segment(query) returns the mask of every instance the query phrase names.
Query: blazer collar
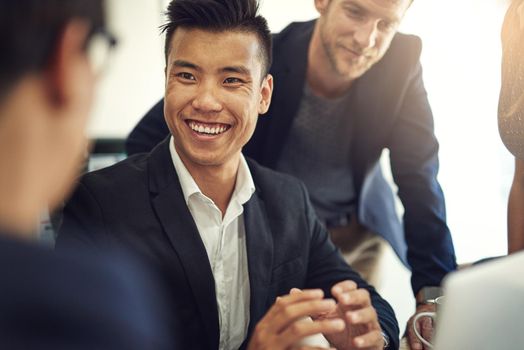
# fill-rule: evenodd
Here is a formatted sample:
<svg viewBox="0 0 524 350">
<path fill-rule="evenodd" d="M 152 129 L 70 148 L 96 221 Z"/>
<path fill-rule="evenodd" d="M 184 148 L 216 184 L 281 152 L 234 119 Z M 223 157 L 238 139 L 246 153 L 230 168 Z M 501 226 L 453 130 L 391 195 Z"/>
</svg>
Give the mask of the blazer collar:
<svg viewBox="0 0 524 350">
<path fill-rule="evenodd" d="M 248 329 L 248 337 L 239 349 L 246 349 L 248 344 L 249 338 L 253 332 L 256 325 L 264 315 L 273 303 L 268 292 L 273 270 L 273 237 L 268 218 L 263 193 L 257 185 L 255 192 L 247 203 L 244 204 L 244 220 L 246 232 L 246 240 L 249 271 L 250 289 L 250 321 Z M 246 159 L 256 185 L 259 166 L 249 159 Z"/>
<path fill-rule="evenodd" d="M 151 194 L 152 204 L 159 221 L 167 235 L 181 263 L 194 296 L 205 335 L 208 340 L 209 348 L 219 348 L 219 319 L 216 299 L 214 279 L 205 248 L 195 223 L 186 204 L 178 178 L 169 153 L 169 138 L 167 138 L 150 153 L 148 164 L 149 189 Z"/>
<path fill-rule="evenodd" d="M 177 175 L 169 151 L 169 137 L 152 150 L 148 164 L 149 189 L 151 194 L 153 207 L 175 251 L 181 262 L 194 295 L 205 333 L 209 340 L 210 348 L 218 348 L 219 340 L 219 323 L 214 281 L 211 267 L 209 263 L 206 251 L 195 223 L 187 207 Z M 262 192 L 258 187 L 249 200 L 244 205 L 244 224 L 245 222 L 250 288 L 250 321 L 248 334 L 251 334 L 256 324 L 262 317 L 272 303 L 268 298 L 268 288 L 271 278 L 273 259 L 273 241 Z M 258 166 L 248 159 L 247 162 L 256 185 L 257 171 Z"/>
<path fill-rule="evenodd" d="M 247 252 L 249 269 L 250 291 L 250 315 L 249 334 L 251 334 L 256 324 L 264 315 L 274 301 L 268 299 L 268 289 L 271 279 L 273 264 L 273 238 L 268 219 L 266 209 L 266 204 L 263 199 L 261 191 L 257 190 L 248 202 L 244 206 L 244 220 L 246 231 Z"/>
</svg>

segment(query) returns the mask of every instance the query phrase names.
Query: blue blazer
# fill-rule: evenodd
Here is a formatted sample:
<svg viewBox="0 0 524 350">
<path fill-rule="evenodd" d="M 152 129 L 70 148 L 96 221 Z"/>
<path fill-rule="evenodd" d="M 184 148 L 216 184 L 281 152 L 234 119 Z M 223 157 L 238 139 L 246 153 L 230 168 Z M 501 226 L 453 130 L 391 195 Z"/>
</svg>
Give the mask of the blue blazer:
<svg viewBox="0 0 524 350">
<path fill-rule="evenodd" d="M 456 260 L 451 236 L 446 223 L 444 196 L 437 180 L 438 166 L 438 143 L 434 134 L 433 118 L 424 87 L 420 62 L 421 42 L 418 37 L 397 33 L 386 55 L 352 86 L 356 97 L 347 116 L 355 119 L 355 127 L 348 136 L 352 140 L 350 165 L 353 172 L 354 185 L 358 197 L 357 213 L 360 223 L 387 240 L 404 263 L 412 269 L 412 286 L 415 294 L 422 286 L 438 286 L 445 275 L 456 268 Z M 297 112 L 304 88 L 307 65 L 307 53 L 315 21 L 301 23 L 292 23 L 281 32 L 273 36 L 273 62 L 270 73 L 275 77 L 273 98 L 268 114 L 259 119 L 254 135 L 243 152 L 265 166 L 274 169 Z M 126 148 L 129 154 L 148 151 L 169 133 L 163 118 L 163 99 L 144 117 L 128 137 Z M 405 212 L 401 221 L 395 210 L 394 196 L 382 173 L 379 162 L 380 155 L 385 148 L 389 149 L 392 172 Z"/>
<path fill-rule="evenodd" d="M 0 234 L 0 273 L 2 280 L 0 291 L 0 349 L 107 349 L 173 349 L 170 326 L 161 315 L 165 306 L 160 289 L 156 289 L 158 281 L 143 268 L 120 256 L 89 255 L 80 253 L 57 253 L 49 249 L 13 239 L 4 234 Z"/>
<path fill-rule="evenodd" d="M 148 154 L 135 155 L 111 167 L 87 174 L 81 179 L 79 187 L 65 208 L 63 227 L 58 236 L 57 247 L 125 247 L 154 263 L 164 274 L 172 287 L 170 294 L 175 305 L 174 313 L 183 321 L 182 328 L 176 333 L 182 335 L 189 349 L 217 349 L 219 342 L 219 323 L 213 274 L 203 242 L 188 208 L 169 151 L 169 143 L 167 139 Z M 330 240 L 327 232 L 318 220 L 309 202 L 304 185 L 291 177 L 276 173 L 248 160 L 248 164 L 257 190 L 244 206 L 251 300 L 249 334 L 279 295 L 288 294 L 291 288 L 322 288 L 328 296 L 331 288 L 337 282 L 348 279 L 356 281 L 361 287 L 369 290 L 383 329 L 397 345 L 399 328 L 393 310 L 382 298 L 347 265 Z"/>
</svg>

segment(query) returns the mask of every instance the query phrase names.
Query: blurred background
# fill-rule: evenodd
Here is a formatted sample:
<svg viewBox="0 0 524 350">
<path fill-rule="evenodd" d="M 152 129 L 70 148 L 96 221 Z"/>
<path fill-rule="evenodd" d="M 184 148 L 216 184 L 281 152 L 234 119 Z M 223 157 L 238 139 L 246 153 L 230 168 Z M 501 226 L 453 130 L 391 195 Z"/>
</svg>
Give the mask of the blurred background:
<svg viewBox="0 0 524 350">
<path fill-rule="evenodd" d="M 436 133 L 440 143 L 440 180 L 446 199 L 449 226 L 451 230 L 459 264 L 506 253 L 506 213 L 508 193 L 513 171 L 513 160 L 500 140 L 497 127 L 497 105 L 500 82 L 500 29 L 507 4 L 507 0 L 416 0 L 408 11 L 400 30 L 420 36 L 423 42 L 422 62 L 426 87 L 434 114 Z M 108 11 L 112 29 L 120 41 L 105 75 L 101 79 L 89 133 L 90 137 L 124 138 L 150 107 L 162 97 L 164 88 L 164 74 L 163 39 L 158 28 L 163 22 L 163 12 L 169 0 L 108 0 Z M 277 32 L 291 22 L 311 19 L 317 16 L 313 0 L 261 0 L 262 14 L 268 19 L 271 30 Z M 413 310 L 408 272 L 398 264 L 388 265 L 382 292 L 394 304 L 401 326 Z"/>
</svg>

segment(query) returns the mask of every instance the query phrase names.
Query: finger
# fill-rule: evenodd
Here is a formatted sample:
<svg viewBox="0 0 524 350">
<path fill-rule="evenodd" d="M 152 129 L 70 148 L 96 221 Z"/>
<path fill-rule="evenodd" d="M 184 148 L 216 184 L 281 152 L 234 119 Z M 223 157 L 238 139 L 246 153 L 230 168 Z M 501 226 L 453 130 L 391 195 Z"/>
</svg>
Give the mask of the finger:
<svg viewBox="0 0 524 350">
<path fill-rule="evenodd" d="M 408 323 L 407 330 L 408 339 L 410 347 L 413 350 L 420 350 L 424 349 L 422 344 L 417 337 L 413 329 L 413 318 L 411 318 Z M 418 322 L 415 326 L 419 332 L 420 334 L 421 330 Z"/>
<path fill-rule="evenodd" d="M 374 330 L 372 331 L 354 338 L 353 341 L 353 345 L 357 348 L 374 348 L 372 349 L 378 348 L 382 349 L 384 346 L 384 340 L 382 334 L 379 330 Z"/>
<path fill-rule="evenodd" d="M 356 290 L 358 288 L 357 284 L 353 281 L 349 280 L 345 280 L 336 284 L 332 287 L 331 292 L 334 297 L 338 297 L 341 294 L 345 292 Z"/>
<path fill-rule="evenodd" d="M 293 288 L 291 289 L 289 294 L 291 295 L 295 294 L 303 292 L 302 291 L 302 290 L 297 288 Z"/>
<path fill-rule="evenodd" d="M 351 311 L 346 313 L 346 317 L 347 321 L 350 325 L 368 325 L 369 329 L 380 329 L 380 326 L 378 322 L 378 316 L 375 309 L 371 306 L 369 307 L 363 308 L 356 311 Z"/>
<path fill-rule="evenodd" d="M 419 324 L 421 329 L 421 333 L 424 339 L 425 339 L 430 342 L 432 338 L 433 334 L 433 322 L 431 318 L 429 317 L 425 317 L 420 320 L 421 321 Z"/>
<path fill-rule="evenodd" d="M 297 302 L 309 300 L 319 300 L 323 298 L 324 294 L 321 289 L 314 289 L 310 290 L 302 290 L 301 293 L 296 293 L 283 296 L 277 297 L 275 302 L 263 318 L 270 320 L 281 312 L 281 309 L 285 308 L 286 306 Z"/>
<path fill-rule="evenodd" d="M 294 345 L 305 337 L 321 333 L 324 334 L 329 334 L 341 332 L 345 327 L 344 321 L 340 319 L 331 319 L 329 320 L 324 320 L 311 322 L 309 321 L 301 321 L 295 322 L 288 326 L 278 337 L 278 344 L 284 345 L 284 348 L 289 347 Z"/>
<path fill-rule="evenodd" d="M 369 292 L 365 289 L 359 289 L 350 291 L 340 294 L 337 300 L 344 310 L 363 308 L 371 306 L 371 300 Z"/>
<path fill-rule="evenodd" d="M 326 299 L 322 300 L 308 300 L 287 305 L 279 310 L 281 311 L 272 318 L 272 323 L 267 330 L 278 333 L 282 331 L 291 324 L 296 321 L 305 317 L 315 314 L 323 313 L 335 310 L 336 304 L 333 299 Z"/>
<path fill-rule="evenodd" d="M 333 310 L 329 310 L 321 312 L 308 314 L 313 319 L 317 319 L 323 317 L 323 316 L 328 314 L 332 311 L 335 311 Z M 292 288 L 289 293 L 291 295 L 304 292 L 304 291 L 298 288 Z"/>
</svg>

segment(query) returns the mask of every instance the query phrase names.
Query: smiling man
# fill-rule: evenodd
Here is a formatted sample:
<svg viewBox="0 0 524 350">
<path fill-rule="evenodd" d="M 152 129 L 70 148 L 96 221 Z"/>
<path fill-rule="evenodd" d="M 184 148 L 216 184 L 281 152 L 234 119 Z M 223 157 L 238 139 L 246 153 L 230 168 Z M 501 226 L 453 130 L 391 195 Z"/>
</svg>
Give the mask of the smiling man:
<svg viewBox="0 0 524 350">
<path fill-rule="evenodd" d="M 257 15 L 257 2 L 250 0 L 173 0 L 168 9 L 169 22 L 163 27 L 166 33 L 166 75 L 164 115 L 171 135 L 150 153 L 133 156 L 114 166 L 83 176 L 78 189 L 65 209 L 63 227 L 57 241 L 57 247 L 124 247 L 153 262 L 171 282 L 176 315 L 183 321 L 182 330 L 178 332 L 190 349 L 236 349 L 247 346 L 251 349 L 290 349 L 308 335 L 322 333 L 338 349 L 382 349 L 390 343 L 392 348 L 398 347 L 398 327 L 392 308 L 346 264 L 315 215 L 304 186 L 291 177 L 273 172 L 244 157 L 240 151 L 253 135 L 259 114 L 268 112 L 273 88 L 273 78 L 268 73 L 271 54 L 271 38 L 265 19 Z M 313 317 L 313 323 L 303 319 L 307 316 Z"/>
</svg>

